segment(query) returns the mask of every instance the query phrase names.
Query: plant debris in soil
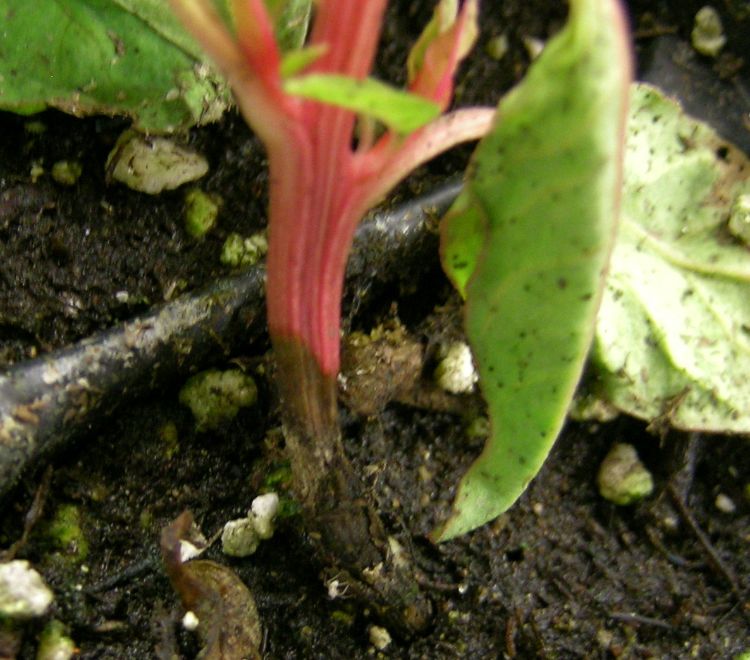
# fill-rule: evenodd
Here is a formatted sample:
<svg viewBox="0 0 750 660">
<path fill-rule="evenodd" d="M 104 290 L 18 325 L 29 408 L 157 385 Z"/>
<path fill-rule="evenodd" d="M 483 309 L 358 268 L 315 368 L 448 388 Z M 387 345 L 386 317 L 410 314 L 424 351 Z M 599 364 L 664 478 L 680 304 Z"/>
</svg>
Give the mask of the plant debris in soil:
<svg viewBox="0 0 750 660">
<path fill-rule="evenodd" d="M 183 613 L 159 556 L 159 533 L 186 508 L 210 537 L 227 521 L 243 516 L 259 491 L 277 490 L 286 508 L 273 537 L 247 559 L 228 559 L 213 545 L 205 557 L 233 569 L 253 594 L 262 628 L 261 653 L 268 658 L 359 658 L 378 654 L 393 658 L 598 657 L 730 657 L 750 649 L 750 450 L 745 439 L 678 435 L 650 436 L 642 424 L 624 418 L 605 425 L 569 423 L 541 473 L 515 507 L 492 523 L 456 541 L 434 546 L 425 537 L 450 505 L 453 485 L 484 444 L 481 434 L 470 432 L 476 405 L 467 399 L 453 409 L 386 391 L 376 408 L 360 415 L 342 408 L 347 450 L 376 499 L 383 519 L 401 544 L 412 549 L 424 574 L 423 585 L 435 604 L 434 626 L 422 637 L 392 640 L 385 648 L 372 627 L 382 625 L 339 589 L 324 586 L 285 489 L 286 466 L 263 345 L 227 358 L 217 353 L 217 368 L 238 364 L 257 379 L 259 401 L 216 430 L 198 433 L 189 411 L 178 403 L 179 381 L 91 428 L 87 438 L 54 458 L 51 478 L 34 472 L 4 501 L 0 519 L 0 547 L 9 548 L 36 567 L 56 594 L 49 616 L 11 632 L 0 625 L 0 655 L 34 658 L 38 635 L 49 618 L 63 621 L 83 658 L 195 657 L 201 642 L 179 624 Z M 212 168 L 197 186 L 222 200 L 218 225 L 201 240 L 190 238 L 183 226 L 184 189 L 149 197 L 105 182 L 105 157 L 125 125 L 114 119 L 77 120 L 51 111 L 35 118 L 0 115 L 0 317 L 0 365 L 8 365 L 74 342 L 229 272 L 218 260 L 224 239 L 232 232 L 248 235 L 263 227 L 266 177 L 262 150 L 236 115 L 184 137 L 187 144 L 207 156 Z M 458 306 L 436 262 L 422 265 L 420 279 L 381 292 L 365 304 L 348 300 L 350 329 L 368 333 L 381 324 L 396 326 L 422 348 L 407 388 L 429 379 L 436 342 L 456 334 L 455 319 L 444 311 Z M 485 2 L 498 7 L 497 18 L 482 20 L 482 39 L 458 86 L 461 104 L 496 100 L 480 96 L 482 79 L 497 80 L 494 96 L 521 78 L 529 60 L 522 36 L 546 38 L 561 25 L 565 8 L 542 0 Z M 611 444 L 632 442 L 656 479 L 655 495 L 629 508 L 617 507 L 599 497 L 594 477 Z M 394 2 L 384 36 L 379 75 L 399 83 L 407 48 L 431 14 L 433 2 Z M 696 3 L 632 2 L 631 7 L 641 62 L 649 61 L 652 36 L 666 32 L 687 43 Z M 395 201 L 430 188 L 432 181 L 462 169 L 468 150 L 460 150 L 425 169 L 395 192 Z M 72 188 L 53 182 L 47 173 L 60 160 L 78 160 L 84 172 Z M 507 31 L 511 51 L 499 62 L 485 55 L 488 40 Z M 716 508 L 719 495 L 733 504 Z M 737 9 L 737 26 L 749 28 Z M 712 65 L 727 72 L 728 60 Z"/>
</svg>

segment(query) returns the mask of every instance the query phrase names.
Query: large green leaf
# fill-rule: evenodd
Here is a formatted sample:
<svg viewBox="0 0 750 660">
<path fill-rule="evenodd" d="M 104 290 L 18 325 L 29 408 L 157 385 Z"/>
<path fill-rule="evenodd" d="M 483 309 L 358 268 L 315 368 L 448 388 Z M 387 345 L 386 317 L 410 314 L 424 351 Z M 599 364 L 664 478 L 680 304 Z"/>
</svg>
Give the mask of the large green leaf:
<svg viewBox="0 0 750 660">
<path fill-rule="evenodd" d="M 144 24 L 143 28 L 152 30 L 163 37 L 166 41 L 171 43 L 183 50 L 197 60 L 203 58 L 203 52 L 200 46 L 185 29 L 170 7 L 168 0 L 111 0 L 111 3 L 117 5 L 127 12 L 141 19 Z"/>
<path fill-rule="evenodd" d="M 443 225 L 443 266 L 466 296 L 466 329 L 478 366 L 482 391 L 488 404 L 492 431 L 484 450 L 460 482 L 451 518 L 433 534 L 441 541 L 473 529 L 502 513 L 515 501 L 541 467 L 561 427 L 590 344 L 605 271 L 615 232 L 629 66 L 624 25 L 617 3 L 607 0 L 572 0 L 569 21 L 561 33 L 549 43 L 523 82 L 500 102 L 496 127 L 480 144 L 474 156 L 465 190 Z"/>
<path fill-rule="evenodd" d="M 165 8 L 167 3 L 151 0 L 0 0 L 0 17 L 3 27 L 3 37 L 0 41 L 0 108 L 25 113 L 53 107 L 78 115 L 101 114 L 124 114 L 132 117 L 137 127 L 147 131 L 162 132 L 182 128 L 219 116 L 229 98 L 223 82 L 198 60 L 198 50 Z"/>
<path fill-rule="evenodd" d="M 643 85 L 634 87 L 627 148 L 622 224 L 598 321 L 594 356 L 596 393 L 626 413 L 683 429 L 750 433 L 750 254 L 748 250 L 750 210 L 743 207 L 750 201 L 750 161 L 707 126 L 682 114 L 678 105 L 653 88 Z"/>
</svg>

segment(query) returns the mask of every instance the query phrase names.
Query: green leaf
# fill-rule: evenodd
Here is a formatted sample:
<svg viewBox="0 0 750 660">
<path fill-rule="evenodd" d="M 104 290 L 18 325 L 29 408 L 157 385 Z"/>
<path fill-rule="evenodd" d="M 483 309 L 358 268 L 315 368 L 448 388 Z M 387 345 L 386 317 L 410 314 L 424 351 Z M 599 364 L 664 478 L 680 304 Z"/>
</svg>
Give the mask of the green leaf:
<svg viewBox="0 0 750 660">
<path fill-rule="evenodd" d="M 285 91 L 290 94 L 344 108 L 380 121 L 396 132 L 403 134 L 411 133 L 439 116 L 440 110 L 436 104 L 419 96 L 397 89 L 371 78 L 360 80 L 336 74 L 311 74 L 287 79 L 284 84 Z"/>
<path fill-rule="evenodd" d="M 280 67 L 280 71 L 282 78 L 288 78 L 299 73 L 318 59 L 328 50 L 324 44 L 317 44 L 308 47 L 290 51 L 284 54 Z"/>
<path fill-rule="evenodd" d="M 407 59 L 407 70 L 409 82 L 413 81 L 417 76 L 419 71 L 423 65 L 426 53 L 430 45 L 436 41 L 440 34 L 450 29 L 456 19 L 458 12 L 458 0 L 440 0 L 436 6 L 431 19 L 425 26 L 420 36 L 411 49 Z"/>
<path fill-rule="evenodd" d="M 126 12 L 141 19 L 147 27 L 197 60 L 203 58 L 203 52 L 200 46 L 187 31 L 183 28 L 182 24 L 171 9 L 168 0 L 111 0 L 111 3 L 120 7 Z"/>
<path fill-rule="evenodd" d="M 750 259 L 742 207 L 750 192 L 750 161 L 707 126 L 683 114 L 677 103 L 644 84 L 633 88 L 626 161 L 622 225 L 613 257 L 597 328 L 594 356 L 598 395 L 628 414 L 682 429 L 718 432 L 750 432 Z"/>
<path fill-rule="evenodd" d="M 480 526 L 509 508 L 540 469 L 563 423 L 591 341 L 607 262 L 615 234 L 623 128 L 629 70 L 624 26 L 616 3 L 597 0 L 578 0 L 571 3 L 571 17 L 562 32 L 551 40 L 524 80 L 499 103 L 497 125 L 479 145 L 469 169 L 470 177 L 455 208 L 444 221 L 442 240 L 443 266 L 466 295 L 466 330 L 476 360 L 491 422 L 491 433 L 484 450 L 460 482 L 450 519 L 432 534 L 439 540 L 446 540 Z"/>
<path fill-rule="evenodd" d="M 198 49 L 159 0 L 34 0 L 0 0 L 4 36 L 0 45 L 0 108 L 17 112 L 34 112 L 49 106 L 80 116 L 95 114 L 122 114 L 132 117 L 137 127 L 145 131 L 165 132 L 216 119 L 227 105 L 230 98 L 223 81 L 198 60 Z"/>
<path fill-rule="evenodd" d="M 276 27 L 276 36 L 282 52 L 299 49 L 303 46 L 306 36 L 311 13 L 312 0 L 266 0 L 266 6 L 273 17 Z"/>
</svg>

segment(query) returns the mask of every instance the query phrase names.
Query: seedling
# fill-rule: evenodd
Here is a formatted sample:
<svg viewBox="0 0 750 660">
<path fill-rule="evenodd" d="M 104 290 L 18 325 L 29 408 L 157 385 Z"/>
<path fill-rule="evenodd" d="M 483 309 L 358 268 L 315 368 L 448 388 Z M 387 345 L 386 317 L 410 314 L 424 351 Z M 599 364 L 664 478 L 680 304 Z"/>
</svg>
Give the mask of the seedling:
<svg viewBox="0 0 750 660">
<path fill-rule="evenodd" d="M 452 99 L 454 71 L 475 40 L 478 0 L 442 0 L 408 57 L 408 90 L 399 91 L 367 77 L 372 65 L 387 0 L 318 0 L 311 36 L 306 47 L 283 54 L 276 40 L 272 13 L 283 9 L 285 2 L 230 0 L 231 26 L 225 23 L 212 0 L 171 0 L 173 8 L 229 79 L 243 115 L 267 148 L 270 171 L 269 239 L 267 293 L 268 324 L 275 355 L 285 437 L 291 460 L 294 488 L 302 504 L 306 524 L 322 555 L 338 559 L 338 578 L 375 603 L 400 626 L 416 630 L 426 623 L 430 605 L 418 592 L 409 555 L 387 535 L 343 452 L 337 416 L 336 378 L 339 368 L 340 301 L 347 256 L 359 218 L 415 167 L 457 143 L 482 137 L 493 126 L 492 109 L 463 109 L 440 116 Z M 617 3 L 610 0 L 572 1 L 571 22 L 532 85 L 509 96 L 507 132 L 500 128 L 476 159 L 474 177 L 444 235 L 444 264 L 470 304 L 469 332 L 480 348 L 496 342 L 485 332 L 498 305 L 497 284 L 511 275 L 502 309 L 532 287 L 539 318 L 573 338 L 566 347 L 556 334 L 554 349 L 566 354 L 545 356 L 557 364 L 551 371 L 553 381 L 526 430 L 513 439 L 514 462 L 499 466 L 498 442 L 489 442 L 479 480 L 509 477 L 501 504 L 507 509 L 538 469 L 562 423 L 564 411 L 584 361 L 614 233 L 628 70 L 623 24 Z M 508 212 L 523 214 L 521 194 L 536 198 L 550 178 L 553 222 L 545 224 L 542 214 L 524 235 L 529 281 L 512 276 L 514 235 L 500 270 L 483 245 L 498 247 Z M 461 489 L 457 512 L 439 534 L 443 539 L 474 527 L 499 514 L 474 474 Z M 577 217 L 572 235 L 580 243 L 555 257 L 553 241 L 546 251 L 549 268 L 539 259 L 545 254 L 533 231 L 547 240 L 556 231 L 571 233 L 564 223 L 571 213 Z M 494 167 L 504 134 L 532 175 L 505 176 L 505 165 Z M 486 384 L 495 355 L 480 351 L 484 394 L 495 394 Z M 489 397 L 491 415 L 495 418 L 506 395 Z M 548 303 L 571 282 L 564 304 Z M 538 370 L 539 355 L 520 369 Z M 536 438 L 526 451 L 523 433 Z M 515 331 L 524 321 L 502 322 Z M 522 389 L 524 376 L 506 392 Z M 498 202 L 495 186 L 507 192 Z M 619 66 L 607 73 L 612 58 Z M 542 127 L 548 121 L 561 132 Z M 558 105 L 551 107 L 546 90 Z"/>
<path fill-rule="evenodd" d="M 458 143 L 478 138 L 489 130 L 494 113 L 492 109 L 466 109 L 440 116 L 451 101 L 453 74 L 475 39 L 478 0 L 467 0 L 459 11 L 455 1 L 443 1 L 409 56 L 409 92 L 398 91 L 367 77 L 372 66 L 387 0 L 323 0 L 316 5 L 315 20 L 308 46 L 283 56 L 274 34 L 274 21 L 262 0 L 233 0 L 230 4 L 235 30 L 226 25 L 210 0 L 172 0 L 173 7 L 230 80 L 243 115 L 267 148 L 270 172 L 269 245 L 267 264 L 267 304 L 269 329 L 275 354 L 285 436 L 291 458 L 296 492 L 303 504 L 308 528 L 320 538 L 323 552 L 336 554 L 353 574 L 364 581 L 364 571 L 383 565 L 383 575 L 369 579 L 376 591 L 400 594 L 415 592 L 412 577 L 395 563 L 385 532 L 363 494 L 342 447 L 336 408 L 336 379 L 339 369 L 340 306 L 345 266 L 356 226 L 362 216 L 415 167 Z M 425 617 L 424 604 L 414 603 L 412 627 L 421 627 Z"/>
</svg>

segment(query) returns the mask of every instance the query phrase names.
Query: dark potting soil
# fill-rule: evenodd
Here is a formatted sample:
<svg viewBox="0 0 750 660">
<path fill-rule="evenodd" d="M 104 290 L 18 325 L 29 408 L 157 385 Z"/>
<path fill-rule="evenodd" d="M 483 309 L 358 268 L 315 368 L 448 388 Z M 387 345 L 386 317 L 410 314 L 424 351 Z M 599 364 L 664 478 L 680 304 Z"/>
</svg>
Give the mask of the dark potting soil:
<svg viewBox="0 0 750 660">
<path fill-rule="evenodd" d="M 413 640 L 395 639 L 382 655 L 396 658 L 595 657 L 724 658 L 749 649 L 750 504 L 744 491 L 750 477 L 750 450 L 745 439 L 680 435 L 650 436 L 640 422 L 624 419 L 605 425 L 569 424 L 542 471 L 515 507 L 495 522 L 453 542 L 435 546 L 424 538 L 449 504 L 457 478 L 481 449 L 481 440 L 468 440 L 463 417 L 393 402 L 371 419 L 342 410 L 349 452 L 375 497 L 384 521 L 403 544 L 414 548 L 436 611 L 433 628 Z M 228 273 L 218 258 L 223 241 L 232 230 L 246 235 L 263 226 L 266 178 L 263 151 L 238 117 L 230 114 L 218 125 L 191 131 L 187 143 L 208 157 L 212 168 L 199 187 L 223 199 L 218 226 L 199 242 L 187 236 L 182 225 L 184 190 L 149 197 L 105 182 L 105 158 L 124 125 L 116 119 L 78 120 L 50 111 L 32 119 L 0 114 L 0 366 L 64 346 Z M 216 432 L 196 433 L 190 412 L 177 402 L 179 382 L 99 423 L 55 457 L 44 512 L 18 557 L 28 558 L 56 592 L 52 615 L 68 626 L 83 658 L 194 657 L 198 642 L 175 622 L 181 610 L 158 559 L 159 530 L 188 507 L 208 537 L 245 513 L 254 495 L 275 476 L 282 491 L 285 466 L 271 386 L 262 373 L 264 344 L 227 358 L 217 354 L 217 368 L 239 362 L 258 377 L 259 403 Z M 294 515 L 248 559 L 232 561 L 213 548 L 208 556 L 232 567 L 254 593 L 265 635 L 264 652 L 268 658 L 356 658 L 377 655 L 367 636 L 374 617 L 346 595 L 330 599 Z M 562 24 L 564 8 L 544 0 L 484 0 L 481 41 L 458 86 L 458 103 L 492 102 L 523 75 L 529 59 L 522 42 L 524 35 L 546 39 Z M 422 266 L 414 286 L 389 288 L 363 304 L 348 300 L 348 325 L 365 331 L 398 315 L 411 335 L 427 346 L 452 323 L 433 308 L 456 306 L 436 262 Z M 593 476 L 612 442 L 633 441 L 657 480 L 656 496 L 630 508 L 617 508 L 599 497 Z M 692 17 L 700 2 L 631 2 L 641 67 L 647 69 L 662 35 L 688 43 Z M 429 17 L 434 3 L 401 1 L 390 10 L 378 75 L 398 83 L 407 49 Z M 737 21 L 728 28 L 729 48 L 714 65 L 693 56 L 729 97 L 747 71 L 747 44 L 739 38 L 750 31 L 746 3 L 727 0 L 719 8 Z M 35 489 L 45 480 L 40 466 L 3 502 L 0 514 L 0 548 L 18 540 Z M 463 149 L 426 167 L 396 191 L 393 202 L 430 189 L 436 181 L 463 168 L 469 149 Z M 71 504 L 77 508 L 84 537 L 56 547 L 47 531 L 53 518 Z M 13 633 L 0 626 L 0 653 L 19 644 L 18 658 L 32 658 L 43 622 L 34 622 Z M 48 171 L 60 159 L 80 160 L 84 173 L 73 188 L 60 186 L 46 172 L 34 180 L 30 173 L 36 164 Z M 511 51 L 499 62 L 485 54 L 486 40 L 507 31 Z M 721 513 L 713 504 L 720 491 L 738 505 L 735 513 Z M 480 81 L 494 80 L 489 93 Z"/>
</svg>

